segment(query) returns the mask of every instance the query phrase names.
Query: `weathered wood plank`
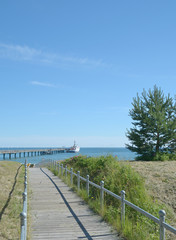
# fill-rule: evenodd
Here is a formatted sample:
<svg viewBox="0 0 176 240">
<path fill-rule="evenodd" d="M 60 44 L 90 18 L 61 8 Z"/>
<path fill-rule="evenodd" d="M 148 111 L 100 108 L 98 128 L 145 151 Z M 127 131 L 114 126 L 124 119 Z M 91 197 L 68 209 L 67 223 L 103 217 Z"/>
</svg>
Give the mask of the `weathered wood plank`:
<svg viewBox="0 0 176 240">
<path fill-rule="evenodd" d="M 94 214 L 84 202 L 83 200 L 70 190 L 71 189 L 57 177 L 52 174 L 48 169 L 43 169 L 47 176 L 38 168 L 30 168 L 29 173 L 29 186 L 32 191 L 32 199 L 30 200 L 32 220 L 32 230 L 31 234 L 32 236 L 32 240 L 46 239 L 50 240 L 55 239 L 69 240 L 78 239 L 95 239 L 108 240 L 121 239 L 116 232 L 113 232 L 110 226 L 105 223 L 98 215 Z M 56 186 L 52 182 L 53 180 L 57 187 Z M 49 178 L 50 177 L 52 181 Z"/>
</svg>

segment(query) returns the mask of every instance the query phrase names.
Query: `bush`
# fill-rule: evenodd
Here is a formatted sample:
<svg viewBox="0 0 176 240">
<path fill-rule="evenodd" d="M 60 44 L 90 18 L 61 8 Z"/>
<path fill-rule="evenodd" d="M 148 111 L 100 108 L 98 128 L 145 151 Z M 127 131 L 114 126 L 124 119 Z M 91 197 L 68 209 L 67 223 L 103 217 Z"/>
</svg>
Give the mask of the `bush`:
<svg viewBox="0 0 176 240">
<path fill-rule="evenodd" d="M 176 154 L 171 153 L 173 154 L 169 153 L 157 153 L 155 157 L 152 159 L 155 161 L 167 161 L 176 160 Z"/>
<path fill-rule="evenodd" d="M 137 155 L 136 160 L 143 161 L 172 161 L 176 160 L 176 154 L 172 153 L 168 153 L 161 152 L 154 154 L 155 153 L 151 154 L 145 154 L 142 156 L 138 156 Z"/>
</svg>

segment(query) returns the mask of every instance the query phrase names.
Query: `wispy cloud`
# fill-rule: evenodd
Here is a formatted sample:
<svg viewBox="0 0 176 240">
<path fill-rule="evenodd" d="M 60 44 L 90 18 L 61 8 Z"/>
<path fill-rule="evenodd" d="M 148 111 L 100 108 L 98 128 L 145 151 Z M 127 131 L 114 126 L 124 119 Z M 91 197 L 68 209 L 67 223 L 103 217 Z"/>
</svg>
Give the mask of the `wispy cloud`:
<svg viewBox="0 0 176 240">
<path fill-rule="evenodd" d="M 37 49 L 29 48 L 28 46 L 12 45 L 4 44 L 0 43 L 0 57 L 3 58 L 7 58 L 13 60 L 22 60 L 27 61 L 31 60 L 36 59 L 36 58 L 41 56 L 41 51 L 35 50 Z"/>
<path fill-rule="evenodd" d="M 67 66 L 79 66 L 92 67 L 96 67 L 105 66 L 105 64 L 101 59 L 95 60 L 84 57 L 79 57 L 69 56 L 51 53 L 36 49 L 26 46 L 17 45 L 7 44 L 0 43 L 0 58 L 4 58 L 9 59 L 15 61 L 26 61 L 34 63 L 38 63 L 42 64 L 51 65 L 56 67 Z"/>
<path fill-rule="evenodd" d="M 29 82 L 33 85 L 36 85 L 44 87 L 56 87 L 56 85 L 48 83 L 36 81 L 31 81 L 33 82 Z"/>
</svg>

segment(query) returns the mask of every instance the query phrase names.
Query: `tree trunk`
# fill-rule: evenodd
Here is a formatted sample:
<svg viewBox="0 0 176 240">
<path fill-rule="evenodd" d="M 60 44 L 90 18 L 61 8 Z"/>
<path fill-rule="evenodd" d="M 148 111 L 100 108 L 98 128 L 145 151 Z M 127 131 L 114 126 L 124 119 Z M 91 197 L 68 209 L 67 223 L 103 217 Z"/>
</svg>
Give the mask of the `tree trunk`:
<svg viewBox="0 0 176 240">
<path fill-rule="evenodd" d="M 160 141 L 159 136 L 159 132 L 157 132 L 157 137 L 156 150 L 156 154 L 159 153 L 159 144 L 160 143 L 159 139 Z"/>
</svg>

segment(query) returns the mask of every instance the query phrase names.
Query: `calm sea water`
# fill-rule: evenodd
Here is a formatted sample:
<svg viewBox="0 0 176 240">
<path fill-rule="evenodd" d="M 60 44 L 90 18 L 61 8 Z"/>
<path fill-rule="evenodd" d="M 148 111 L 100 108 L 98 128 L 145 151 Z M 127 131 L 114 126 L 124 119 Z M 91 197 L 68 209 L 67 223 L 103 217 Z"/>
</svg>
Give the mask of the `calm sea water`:
<svg viewBox="0 0 176 240">
<path fill-rule="evenodd" d="M 78 153 L 61 153 L 50 155 L 37 156 L 29 157 L 23 157 L 14 159 L 13 156 L 11 160 L 11 161 L 15 161 L 17 162 L 24 163 L 25 159 L 27 159 L 27 162 L 36 164 L 43 161 L 51 160 L 63 160 L 77 155 L 96 156 L 106 155 L 110 154 L 114 156 L 117 156 L 119 160 L 134 160 L 134 159 L 136 156 L 136 154 L 132 152 L 125 148 L 80 148 L 80 152 Z M 1 153 L 0 156 L 0 160 L 3 160 L 3 157 Z M 23 149 L 21 148 L 10 148 L 11 150 L 16 149 Z M 7 148 L 0 148 L 0 150 L 7 150 Z M 6 157 L 6 160 L 8 160 L 8 154 Z"/>
</svg>

